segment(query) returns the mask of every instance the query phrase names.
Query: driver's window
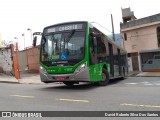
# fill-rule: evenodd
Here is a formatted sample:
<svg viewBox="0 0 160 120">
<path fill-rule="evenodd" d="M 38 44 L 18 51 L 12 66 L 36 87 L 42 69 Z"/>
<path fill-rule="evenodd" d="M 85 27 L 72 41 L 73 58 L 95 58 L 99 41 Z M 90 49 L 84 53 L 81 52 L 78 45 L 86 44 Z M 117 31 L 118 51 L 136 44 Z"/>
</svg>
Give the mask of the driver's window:
<svg viewBox="0 0 160 120">
<path fill-rule="evenodd" d="M 93 32 L 95 31 L 92 29 L 90 29 L 89 43 L 89 47 L 90 57 L 90 64 L 94 64 L 98 63 L 97 54 L 97 46 L 95 46 L 95 42 L 97 42 L 97 38 L 91 35 L 92 31 Z"/>
</svg>

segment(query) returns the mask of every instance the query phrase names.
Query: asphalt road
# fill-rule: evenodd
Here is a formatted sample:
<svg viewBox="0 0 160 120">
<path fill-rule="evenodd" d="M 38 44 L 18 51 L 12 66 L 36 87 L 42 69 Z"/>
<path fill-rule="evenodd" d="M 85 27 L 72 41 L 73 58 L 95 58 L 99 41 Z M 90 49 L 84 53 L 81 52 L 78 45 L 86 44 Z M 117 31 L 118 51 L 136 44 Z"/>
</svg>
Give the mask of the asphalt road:
<svg viewBox="0 0 160 120">
<path fill-rule="evenodd" d="M 53 83 L 49 84 L 20 84 L 0 82 L 0 111 L 160 111 L 160 77 L 131 77 L 124 80 L 114 80 L 110 82 L 107 86 L 103 87 L 97 86 L 90 84 L 81 84 L 70 87 L 60 84 Z"/>
</svg>

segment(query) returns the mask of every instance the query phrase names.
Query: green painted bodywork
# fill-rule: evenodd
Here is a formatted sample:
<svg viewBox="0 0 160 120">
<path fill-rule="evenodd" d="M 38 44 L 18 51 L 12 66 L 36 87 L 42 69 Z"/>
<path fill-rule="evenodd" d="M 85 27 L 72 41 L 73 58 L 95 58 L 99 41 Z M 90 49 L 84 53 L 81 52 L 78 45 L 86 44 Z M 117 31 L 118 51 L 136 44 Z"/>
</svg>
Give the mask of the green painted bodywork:
<svg viewBox="0 0 160 120">
<path fill-rule="evenodd" d="M 105 68 L 107 69 L 108 68 L 108 64 L 104 63 L 101 63 L 97 64 L 89 66 L 90 70 L 89 72 L 90 74 L 90 81 L 93 82 L 99 81 L 102 80 L 102 69 Z"/>
<path fill-rule="evenodd" d="M 48 74 L 71 74 L 75 72 L 76 68 L 83 64 L 84 63 L 88 62 L 87 63 L 87 67 L 89 68 L 90 80 L 88 81 L 92 82 L 101 81 L 102 79 L 102 70 L 104 66 L 107 70 L 108 68 L 108 63 L 105 62 L 93 65 L 90 65 L 89 60 L 89 24 L 87 21 L 86 34 L 85 50 L 85 55 L 84 59 L 80 62 L 73 66 L 55 66 L 51 67 L 53 66 L 48 67 L 43 64 L 40 62 L 39 61 L 40 66 L 44 68 Z"/>
<path fill-rule="evenodd" d="M 77 67 L 86 62 L 87 61 L 83 60 L 74 66 L 52 66 L 48 67 L 44 65 L 40 62 L 40 66 L 41 66 L 45 69 L 48 74 L 67 74 L 74 73 L 74 71 L 75 71 Z"/>
</svg>

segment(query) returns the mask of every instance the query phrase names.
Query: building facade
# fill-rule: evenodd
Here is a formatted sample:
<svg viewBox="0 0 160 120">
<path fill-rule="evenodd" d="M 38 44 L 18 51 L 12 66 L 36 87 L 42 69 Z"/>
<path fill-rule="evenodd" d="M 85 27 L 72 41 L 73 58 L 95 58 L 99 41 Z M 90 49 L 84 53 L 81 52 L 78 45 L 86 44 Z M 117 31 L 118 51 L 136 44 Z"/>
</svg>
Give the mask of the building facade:
<svg viewBox="0 0 160 120">
<path fill-rule="evenodd" d="M 2 43 L 1 34 L 0 35 L 0 49 L 2 47 Z"/>
<path fill-rule="evenodd" d="M 122 38 L 121 43 L 121 45 L 125 48 L 128 53 L 128 59 L 130 62 L 130 71 L 144 71 L 143 66 L 148 60 L 153 58 L 155 54 L 156 55 L 160 55 L 160 53 L 157 53 L 158 50 L 159 52 L 160 44 L 160 13 L 155 15 L 149 16 L 144 18 L 138 19 L 135 17 L 133 12 L 129 10 L 131 9 L 129 8 L 125 8 L 127 9 L 122 9 L 122 15 L 123 23 L 120 23 L 120 33 Z M 146 57 L 148 53 L 149 53 L 151 52 L 153 53 L 150 57 Z M 144 59 L 144 54 L 142 53 L 145 53 L 146 54 Z M 146 52 L 147 51 L 149 52 Z M 143 54 L 143 57 L 142 55 Z M 160 68 L 159 69 L 160 71 Z"/>
</svg>

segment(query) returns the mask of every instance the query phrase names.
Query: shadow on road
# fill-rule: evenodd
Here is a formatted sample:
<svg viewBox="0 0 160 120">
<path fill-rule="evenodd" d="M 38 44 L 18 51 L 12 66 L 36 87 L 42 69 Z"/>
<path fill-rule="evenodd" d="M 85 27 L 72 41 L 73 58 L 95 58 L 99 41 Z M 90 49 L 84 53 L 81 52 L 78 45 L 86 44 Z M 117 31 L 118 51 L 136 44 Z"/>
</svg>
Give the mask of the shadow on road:
<svg viewBox="0 0 160 120">
<path fill-rule="evenodd" d="M 72 86 L 67 86 L 62 83 L 63 84 L 58 84 L 54 83 L 52 84 L 47 84 L 50 85 L 44 88 L 41 88 L 42 91 L 59 90 L 75 90 L 73 91 L 78 90 L 87 90 L 96 89 L 100 87 L 102 87 L 94 84 L 88 83 L 84 83 L 76 84 Z M 117 84 L 123 80 L 121 79 L 112 79 L 114 80 L 110 80 L 109 84 L 105 86 L 101 86 L 104 87 L 109 87 L 111 85 Z M 52 85 L 54 86 L 51 86 Z"/>
<path fill-rule="evenodd" d="M 117 84 L 126 79 L 126 78 L 121 79 L 123 78 L 118 78 L 116 79 L 112 79 L 110 80 L 108 85 L 112 85 Z"/>
<path fill-rule="evenodd" d="M 98 87 L 93 84 L 87 83 L 83 84 L 85 83 L 81 84 L 76 84 L 72 86 L 67 86 L 63 84 L 61 84 L 54 86 L 56 85 L 47 87 L 40 89 L 42 90 L 46 90 L 46 91 L 50 90 L 48 91 L 53 90 L 88 90 L 97 88 Z"/>
</svg>

